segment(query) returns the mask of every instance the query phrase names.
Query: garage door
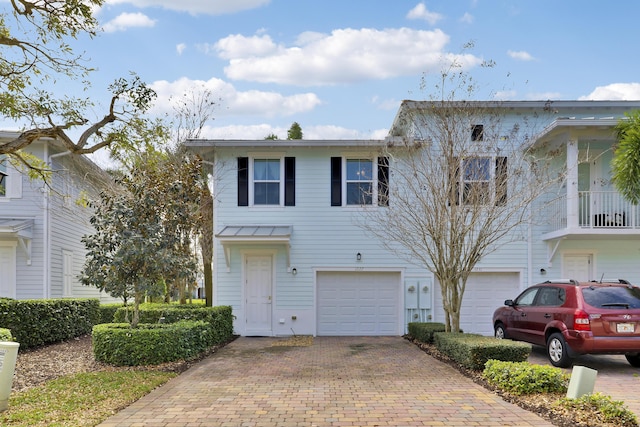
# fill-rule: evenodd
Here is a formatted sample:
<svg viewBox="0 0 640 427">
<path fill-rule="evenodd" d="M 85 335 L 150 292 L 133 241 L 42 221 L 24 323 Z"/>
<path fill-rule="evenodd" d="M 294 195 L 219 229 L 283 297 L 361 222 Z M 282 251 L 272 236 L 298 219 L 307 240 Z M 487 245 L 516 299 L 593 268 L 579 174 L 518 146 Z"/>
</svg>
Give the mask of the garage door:
<svg viewBox="0 0 640 427">
<path fill-rule="evenodd" d="M 469 277 L 463 299 L 461 311 L 461 327 L 464 332 L 488 335 L 493 335 L 492 317 L 495 309 L 503 305 L 505 299 L 514 299 L 519 293 L 520 273 L 474 273 Z M 436 280 L 435 293 L 435 306 L 434 321 L 441 322 L 445 319 L 439 285 Z"/>
<path fill-rule="evenodd" d="M 317 334 L 321 336 L 364 336 L 401 335 L 400 320 L 401 316 L 400 299 L 400 273 L 340 272 L 319 272 L 317 278 Z"/>
</svg>

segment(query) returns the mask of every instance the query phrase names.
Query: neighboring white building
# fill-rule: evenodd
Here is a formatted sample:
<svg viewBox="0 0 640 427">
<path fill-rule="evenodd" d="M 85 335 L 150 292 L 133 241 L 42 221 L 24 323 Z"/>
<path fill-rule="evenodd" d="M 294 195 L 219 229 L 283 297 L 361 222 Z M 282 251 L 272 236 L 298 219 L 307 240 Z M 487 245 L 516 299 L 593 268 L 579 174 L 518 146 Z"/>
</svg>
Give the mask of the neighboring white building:
<svg viewBox="0 0 640 427">
<path fill-rule="evenodd" d="M 444 314 L 437 282 L 427 269 L 411 264 L 384 249 L 382 243 L 358 226 L 364 210 L 384 209 L 385 200 L 378 192 L 396 164 L 380 154 L 389 143 L 419 133 L 419 122 L 413 114 L 421 114 L 423 102 L 404 101 L 386 140 L 198 140 L 188 141 L 188 146 L 214 165 L 214 305 L 232 305 L 235 317 L 235 332 L 242 335 L 276 336 L 298 334 L 325 335 L 402 335 L 410 321 L 444 321 Z M 464 331 L 492 335 L 491 317 L 493 310 L 528 286 L 552 278 L 574 278 L 580 280 L 621 277 L 640 284 L 640 210 L 623 199 L 611 184 L 610 163 L 615 136 L 612 129 L 625 112 L 640 108 L 640 102 L 616 101 L 508 101 L 497 104 L 506 111 L 506 119 L 512 126 L 534 116 L 527 144 L 555 151 L 558 171 L 569 175 L 555 191 L 561 196 L 552 208 L 540 213 L 540 220 L 530 225 L 520 240 L 489 255 L 479 263 L 468 281 L 462 309 L 461 326 Z M 365 170 L 373 195 L 365 201 L 352 199 L 352 170 Z M 389 193 L 389 203 L 393 203 L 393 192 Z"/>
<path fill-rule="evenodd" d="M 85 259 L 86 249 L 81 241 L 82 235 L 95 232 L 89 221 L 92 211 L 82 201 L 82 193 L 95 194 L 98 188 L 88 172 L 104 173 L 85 156 L 72 156 L 53 140 L 39 140 L 24 150 L 45 161 L 54 172 L 51 176 L 50 187 L 40 180 L 33 180 L 12 166 L 4 157 L 0 156 L 0 171 L 6 175 L 0 187 L 0 296 L 18 299 L 32 299 L 74 297 L 100 297 L 105 300 L 113 300 L 95 288 L 81 285 L 78 279 Z M 17 132 L 0 132 L 0 141 L 13 139 L 17 136 Z"/>
</svg>

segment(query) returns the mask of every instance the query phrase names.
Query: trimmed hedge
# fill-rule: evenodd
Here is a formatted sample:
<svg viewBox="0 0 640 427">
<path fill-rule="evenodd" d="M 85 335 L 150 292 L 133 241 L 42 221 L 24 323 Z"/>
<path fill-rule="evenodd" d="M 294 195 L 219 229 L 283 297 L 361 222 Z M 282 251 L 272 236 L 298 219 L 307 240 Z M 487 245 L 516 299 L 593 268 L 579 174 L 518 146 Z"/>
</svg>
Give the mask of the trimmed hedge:
<svg viewBox="0 0 640 427">
<path fill-rule="evenodd" d="M 201 320 L 210 324 L 212 328 L 213 340 L 213 344 L 219 344 L 228 341 L 233 334 L 233 318 L 231 306 L 204 307 L 199 305 L 154 304 L 141 304 L 139 313 L 140 317 L 139 324 L 153 324 L 162 323 L 169 324 L 184 320 Z M 120 307 L 115 313 L 113 323 L 125 323 L 128 309 L 128 318 L 131 319 L 132 313 L 132 307 Z"/>
<path fill-rule="evenodd" d="M 13 341 L 13 338 L 10 330 L 5 328 L 0 328 L 0 341 Z"/>
<path fill-rule="evenodd" d="M 141 324 L 133 330 L 128 323 L 99 324 L 93 327 L 93 349 L 96 360 L 113 365 L 121 366 L 156 365 L 161 363 L 184 359 L 190 359 L 214 345 L 214 335 L 210 324 L 204 321 L 197 321 L 183 320 L 169 324 Z"/>
<path fill-rule="evenodd" d="M 20 343 L 21 350 L 63 341 L 91 333 L 93 325 L 98 323 L 100 315 L 99 308 L 99 299 L 58 299 L 36 300 L 22 300 L 0 299 L 0 327 L 10 329 L 15 341 Z"/>
<path fill-rule="evenodd" d="M 109 303 L 105 304 L 100 304 L 100 318 L 98 323 L 113 323 L 115 314 L 118 309 L 123 307 L 125 305 L 122 303 Z"/>
<path fill-rule="evenodd" d="M 437 332 L 445 332 L 445 324 L 436 322 L 412 322 L 408 324 L 408 334 L 414 339 L 421 342 L 426 343 L 432 344 L 434 341 L 434 334 Z"/>
<path fill-rule="evenodd" d="M 520 362 L 528 360 L 531 350 L 531 345 L 526 343 L 518 342 L 507 340 L 500 340 L 495 338 L 473 334 L 457 333 L 446 333 L 438 332 L 434 334 L 434 342 L 437 349 L 466 368 L 474 370 L 483 370 L 487 361 L 491 359 L 506 361 Z"/>
<path fill-rule="evenodd" d="M 540 393 L 567 393 L 570 375 L 566 374 L 559 368 L 548 366 L 535 365 L 528 362 L 510 362 L 494 360 L 488 360 L 483 371 L 483 376 L 488 383 L 505 391 L 518 395 L 524 395 Z"/>
</svg>

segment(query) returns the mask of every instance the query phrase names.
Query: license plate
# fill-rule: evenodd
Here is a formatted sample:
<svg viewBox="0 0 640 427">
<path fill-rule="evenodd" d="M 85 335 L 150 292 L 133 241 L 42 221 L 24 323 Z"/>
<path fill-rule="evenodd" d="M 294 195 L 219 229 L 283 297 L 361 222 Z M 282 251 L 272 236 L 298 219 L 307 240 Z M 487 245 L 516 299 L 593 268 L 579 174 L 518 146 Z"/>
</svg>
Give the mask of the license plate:
<svg viewBox="0 0 640 427">
<path fill-rule="evenodd" d="M 633 333 L 635 328 L 635 324 L 633 323 L 619 323 L 615 326 L 617 327 L 617 332 L 620 333 Z"/>
</svg>

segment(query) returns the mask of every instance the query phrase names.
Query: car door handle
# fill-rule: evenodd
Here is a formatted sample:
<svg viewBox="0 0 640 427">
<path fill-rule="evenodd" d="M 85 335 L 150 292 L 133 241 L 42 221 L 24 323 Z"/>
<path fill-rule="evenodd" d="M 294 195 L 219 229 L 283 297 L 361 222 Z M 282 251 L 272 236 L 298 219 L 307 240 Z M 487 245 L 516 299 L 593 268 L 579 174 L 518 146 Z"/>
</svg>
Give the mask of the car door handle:
<svg viewBox="0 0 640 427">
<path fill-rule="evenodd" d="M 551 314 L 547 313 L 543 316 L 546 318 L 551 318 L 552 316 Z"/>
</svg>

